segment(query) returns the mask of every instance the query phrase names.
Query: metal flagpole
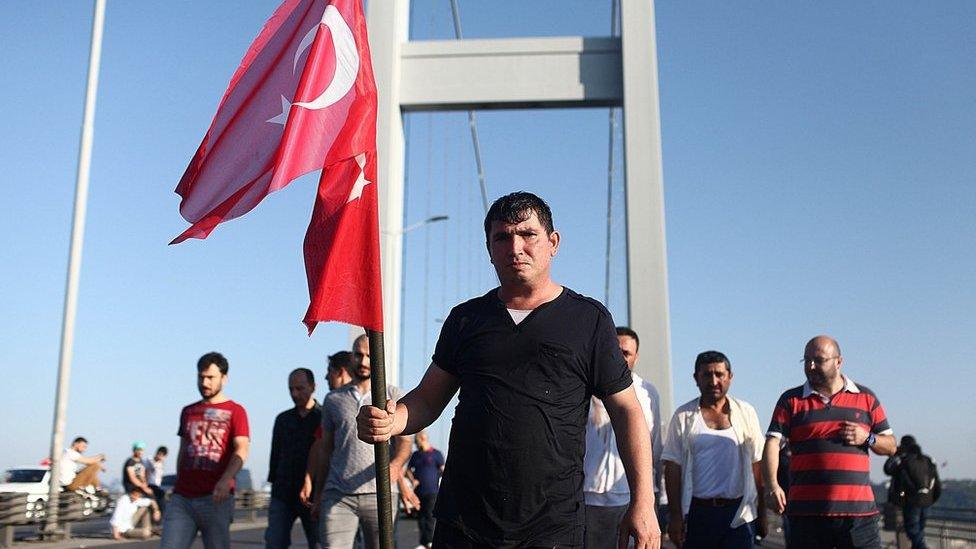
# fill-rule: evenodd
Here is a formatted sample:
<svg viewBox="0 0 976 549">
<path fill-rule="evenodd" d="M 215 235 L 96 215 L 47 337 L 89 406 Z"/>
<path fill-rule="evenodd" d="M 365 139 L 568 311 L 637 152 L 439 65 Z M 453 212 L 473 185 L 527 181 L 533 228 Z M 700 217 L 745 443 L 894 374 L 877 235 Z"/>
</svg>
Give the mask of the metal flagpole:
<svg viewBox="0 0 976 549">
<path fill-rule="evenodd" d="M 380 542 L 381 549 L 393 549 L 393 529 L 392 502 L 390 476 L 390 447 L 393 442 L 374 444 L 375 466 Z M 385 376 L 385 358 L 383 332 L 366 330 L 369 341 L 371 372 L 371 389 L 372 405 L 382 409 L 386 409 L 387 399 L 387 388 Z"/>
<path fill-rule="evenodd" d="M 82 252 L 93 136 L 93 127 L 99 70 L 105 5 L 105 0 L 95 0 L 86 95 L 77 172 L 73 219 L 65 297 L 59 363 L 59 368 L 50 453 L 51 460 L 49 490 L 43 533 L 45 537 L 58 537 L 62 534 L 58 527 L 58 520 L 62 442 L 64 437 L 74 334 L 74 326 Z"/>
</svg>

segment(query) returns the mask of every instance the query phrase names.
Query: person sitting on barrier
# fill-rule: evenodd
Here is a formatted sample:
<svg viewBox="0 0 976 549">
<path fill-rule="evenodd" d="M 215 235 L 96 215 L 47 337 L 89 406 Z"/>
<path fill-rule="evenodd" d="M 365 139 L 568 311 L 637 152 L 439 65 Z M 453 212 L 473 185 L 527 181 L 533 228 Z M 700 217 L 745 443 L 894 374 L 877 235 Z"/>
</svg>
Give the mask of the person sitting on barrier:
<svg viewBox="0 0 976 549">
<path fill-rule="evenodd" d="M 127 493 L 135 489 L 148 496 L 153 496 L 153 492 L 149 485 L 147 480 L 146 467 L 143 455 L 146 446 L 145 442 L 137 441 L 132 444 L 132 454 L 126 461 L 123 466 L 122 475 L 122 481 L 124 488 Z"/>
<path fill-rule="evenodd" d="M 153 498 L 147 496 L 139 487 L 133 486 L 128 492 L 117 500 L 115 509 L 110 520 L 113 539 L 119 540 L 124 538 L 133 539 L 148 539 L 152 534 L 150 518 L 155 522 L 160 522 L 161 514 L 158 506 Z"/>
<path fill-rule="evenodd" d="M 84 491 L 91 494 L 100 487 L 98 473 L 104 470 L 102 463 L 106 458 L 104 454 L 100 454 L 93 456 L 83 456 L 88 447 L 88 440 L 79 436 L 74 439 L 70 447 L 63 452 L 59 478 L 60 483 L 66 491 Z"/>
</svg>

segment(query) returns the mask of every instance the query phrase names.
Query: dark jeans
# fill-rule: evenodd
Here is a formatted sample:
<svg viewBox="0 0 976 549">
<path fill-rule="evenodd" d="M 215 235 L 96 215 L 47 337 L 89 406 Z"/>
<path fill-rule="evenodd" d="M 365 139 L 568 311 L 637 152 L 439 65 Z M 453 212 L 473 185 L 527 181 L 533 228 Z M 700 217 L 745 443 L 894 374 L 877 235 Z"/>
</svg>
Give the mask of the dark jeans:
<svg viewBox="0 0 976 549">
<path fill-rule="evenodd" d="M 751 549 L 754 545 L 754 534 L 749 522 L 732 529 L 731 524 L 739 507 L 738 503 L 722 506 L 701 505 L 693 501 L 685 521 L 686 533 L 683 549 L 708 548 L 741 549 Z"/>
<path fill-rule="evenodd" d="M 266 549 L 284 549 L 290 547 L 292 527 L 296 519 L 300 518 L 309 549 L 318 547 L 318 534 L 316 525 L 312 520 L 310 509 L 299 502 L 287 502 L 277 498 L 272 498 L 269 505 L 268 516 L 268 526 L 265 533 L 265 541 Z"/>
<path fill-rule="evenodd" d="M 912 549 L 928 549 L 925 540 L 925 526 L 927 519 L 928 511 L 928 507 L 922 507 L 909 504 L 906 504 L 903 509 L 904 527 L 906 534 L 910 540 Z"/>
<path fill-rule="evenodd" d="M 660 528 L 662 533 L 667 533 L 670 519 L 669 507 L 668 503 L 663 505 L 656 505 L 657 509 L 657 516 Z M 659 501 L 659 495 L 656 491 L 655 496 L 655 501 Z"/>
<path fill-rule="evenodd" d="M 624 514 L 628 509 L 628 505 L 618 506 L 597 506 L 587 505 L 585 509 L 586 513 L 585 522 L 586 527 L 585 534 L 585 549 L 616 549 L 617 545 L 619 524 Z"/>
<path fill-rule="evenodd" d="M 846 549 L 851 548 L 863 548 L 880 549 L 881 545 L 877 515 L 860 517 L 833 517 L 791 516 L 789 545 L 790 549 L 800 549 L 809 548 L 813 549 L 830 548 Z"/>
<path fill-rule="evenodd" d="M 161 515 L 165 513 L 166 499 L 166 495 L 164 490 L 160 487 L 156 485 L 149 485 L 153 493 L 153 497 L 158 505 Z"/>
<path fill-rule="evenodd" d="M 435 528 L 432 547 L 435 549 L 494 549 L 492 545 L 478 543 L 468 537 L 456 527 L 443 521 L 437 521 Z M 518 545 L 524 549 L 543 549 L 535 546 L 526 546 Z M 560 549 L 579 546 L 566 546 L 560 545 L 555 548 L 545 548 L 548 549 Z"/>
<path fill-rule="evenodd" d="M 435 524 L 435 519 L 433 514 L 437 493 L 418 495 L 420 502 L 420 508 L 418 513 L 419 539 L 419 545 L 425 545 L 432 543 L 434 534 Z"/>
</svg>

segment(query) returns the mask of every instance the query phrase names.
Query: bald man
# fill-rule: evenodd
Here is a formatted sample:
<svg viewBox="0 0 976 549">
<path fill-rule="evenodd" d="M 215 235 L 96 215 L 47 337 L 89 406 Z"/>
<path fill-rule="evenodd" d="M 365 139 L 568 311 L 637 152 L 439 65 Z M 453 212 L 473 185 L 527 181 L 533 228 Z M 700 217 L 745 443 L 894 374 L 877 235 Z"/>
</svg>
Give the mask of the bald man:
<svg viewBox="0 0 976 549">
<path fill-rule="evenodd" d="M 802 363 L 807 382 L 785 392 L 779 398 L 767 433 L 763 471 L 768 492 L 765 501 L 774 512 L 786 514 L 790 522 L 790 548 L 862 547 L 881 548 L 877 509 L 869 477 L 870 465 L 869 450 L 879 455 L 893 455 L 896 449 L 895 439 L 880 401 L 870 389 L 855 382 L 841 373 L 843 359 L 839 345 L 831 336 L 822 335 L 813 338 L 806 344 Z M 792 456 L 790 463 L 791 484 L 787 495 L 778 483 L 776 472 L 778 467 L 780 443 L 783 438 L 788 442 Z"/>
</svg>

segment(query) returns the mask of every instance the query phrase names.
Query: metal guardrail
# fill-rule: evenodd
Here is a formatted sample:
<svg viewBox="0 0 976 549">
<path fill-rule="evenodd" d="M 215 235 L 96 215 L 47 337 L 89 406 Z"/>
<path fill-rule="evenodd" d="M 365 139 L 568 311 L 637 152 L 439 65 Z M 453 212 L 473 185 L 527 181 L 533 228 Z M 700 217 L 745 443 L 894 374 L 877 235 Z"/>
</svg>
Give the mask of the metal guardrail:
<svg viewBox="0 0 976 549">
<path fill-rule="evenodd" d="M 929 511 L 926 527 L 926 539 L 938 539 L 941 547 L 960 547 L 962 542 L 971 547 L 976 547 L 976 509 L 945 507 L 932 506 Z"/>
<path fill-rule="evenodd" d="M 38 524 L 45 518 L 47 509 L 47 502 L 43 500 L 28 501 L 29 494 L 25 493 L 0 493 L 0 547 L 9 547 L 13 545 L 15 527 L 20 526 Z M 59 500 L 59 520 L 68 525 L 75 522 L 80 522 L 101 514 L 107 510 L 111 502 L 108 497 L 87 497 L 71 492 L 64 492 Z M 66 530 L 70 533 L 70 525 Z"/>
<path fill-rule="evenodd" d="M 943 549 L 969 547 L 976 547 L 976 509 L 934 506 L 929 508 L 925 531 L 926 540 L 929 547 Z M 901 549 L 911 547 L 904 530 L 902 509 L 898 507 L 885 505 L 882 509 L 885 529 L 896 533 L 895 547 Z"/>
<path fill-rule="evenodd" d="M 235 509 L 247 511 L 248 520 L 257 521 L 259 510 L 264 510 L 269 507 L 270 499 L 270 494 L 262 491 L 239 491 L 235 497 Z"/>
</svg>

